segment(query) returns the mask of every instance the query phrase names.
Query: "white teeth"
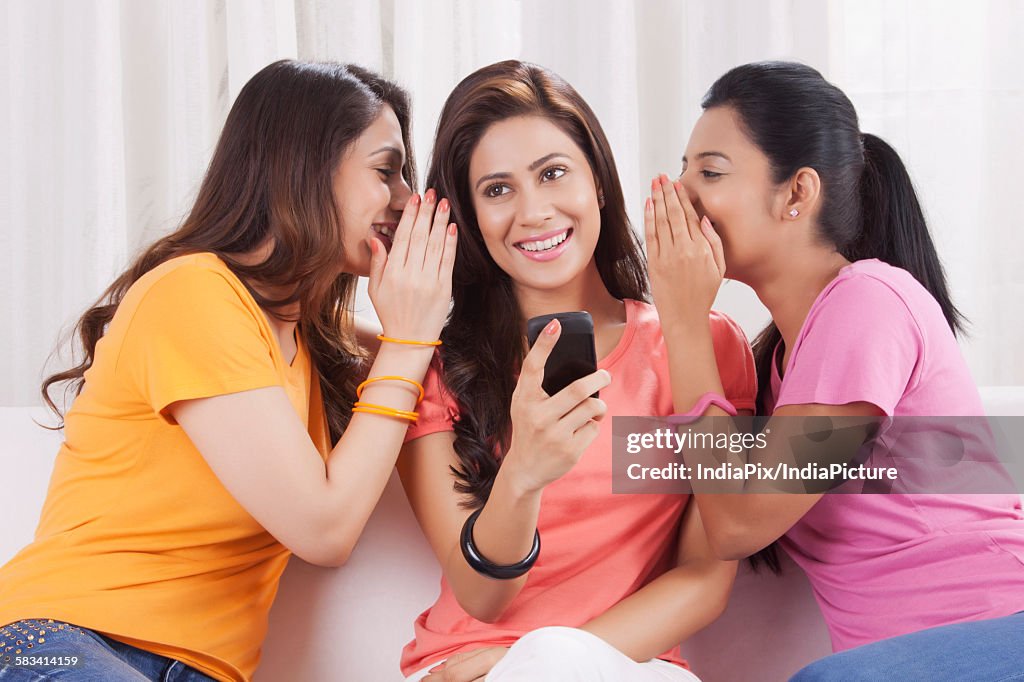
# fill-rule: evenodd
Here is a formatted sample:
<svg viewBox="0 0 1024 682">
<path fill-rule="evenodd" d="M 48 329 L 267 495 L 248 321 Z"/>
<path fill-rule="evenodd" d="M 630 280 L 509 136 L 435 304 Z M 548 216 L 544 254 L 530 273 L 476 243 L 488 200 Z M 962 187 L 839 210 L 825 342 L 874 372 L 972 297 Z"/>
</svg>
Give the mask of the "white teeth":
<svg viewBox="0 0 1024 682">
<path fill-rule="evenodd" d="M 374 224 L 372 227 L 373 230 L 381 234 L 390 238 L 394 238 L 395 230 L 387 226 Z"/>
<path fill-rule="evenodd" d="M 566 231 L 554 237 L 544 240 L 528 242 L 522 242 L 516 245 L 519 248 L 528 252 L 544 251 L 549 250 L 562 243 L 568 236 L 568 229 Z"/>
</svg>

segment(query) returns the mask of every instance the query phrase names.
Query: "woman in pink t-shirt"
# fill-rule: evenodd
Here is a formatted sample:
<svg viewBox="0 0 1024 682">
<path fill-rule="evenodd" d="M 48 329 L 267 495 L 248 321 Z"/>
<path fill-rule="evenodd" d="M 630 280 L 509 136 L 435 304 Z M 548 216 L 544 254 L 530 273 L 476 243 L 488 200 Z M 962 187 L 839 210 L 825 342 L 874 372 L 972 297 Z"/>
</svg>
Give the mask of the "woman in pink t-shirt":
<svg viewBox="0 0 1024 682">
<path fill-rule="evenodd" d="M 559 680 L 696 680 L 679 654 L 678 643 L 717 618 L 724 608 L 737 564 L 713 557 L 696 509 L 685 495 L 612 495 L 611 415 L 666 415 L 677 411 L 673 389 L 686 384 L 686 354 L 669 355 L 656 312 L 648 302 L 644 257 L 628 220 L 611 150 L 594 114 L 572 87 L 549 70 L 508 60 L 481 69 L 464 79 L 450 95 L 441 114 L 428 182 L 448 197 L 462 236 L 453 279 L 453 307 L 436 364 L 428 376 L 418 424 L 412 427 L 398 465 L 410 502 L 443 568 L 440 596 L 415 622 L 415 639 L 403 650 L 402 671 L 412 680 Z M 531 352 L 525 353 L 525 321 L 535 315 L 587 309 L 593 316 L 599 370 L 549 397 L 541 387 L 544 362 L 560 333 L 557 322 L 547 327 Z M 725 393 L 739 409 L 752 412 L 755 389 L 753 359 L 741 330 L 725 316 L 705 311 L 700 324 L 708 330 L 709 352 L 722 377 Z"/>
<path fill-rule="evenodd" d="M 655 182 L 645 215 L 649 235 L 667 226 L 675 241 L 650 252 L 652 287 L 663 323 L 686 331 L 677 340 L 689 348 L 706 347 L 706 331 L 690 322 L 705 315 L 724 275 L 749 284 L 769 310 L 773 321 L 754 343 L 759 375 L 758 414 L 770 415 L 766 450 L 748 453 L 750 463 L 774 463 L 773 454 L 784 451 L 782 416 L 876 418 L 983 416 L 981 400 L 954 338 L 964 320 L 951 301 L 942 269 L 905 167 L 894 150 L 876 136 L 862 133 L 850 99 L 813 69 L 801 64 L 774 62 L 739 66 L 721 77 L 709 91 L 685 152 L 680 180 Z M 711 545 L 721 558 L 753 557 L 777 568 L 772 551 L 776 540 L 807 573 L 838 653 L 797 672 L 797 680 L 1024 680 L 1024 519 L 1018 494 L 860 494 L 755 494 L 757 482 L 738 482 L 733 496 L 695 492 Z M 689 382 L 693 394 L 720 391 L 720 378 L 705 351 L 703 380 Z M 714 406 L 706 414 L 724 414 Z"/>
</svg>

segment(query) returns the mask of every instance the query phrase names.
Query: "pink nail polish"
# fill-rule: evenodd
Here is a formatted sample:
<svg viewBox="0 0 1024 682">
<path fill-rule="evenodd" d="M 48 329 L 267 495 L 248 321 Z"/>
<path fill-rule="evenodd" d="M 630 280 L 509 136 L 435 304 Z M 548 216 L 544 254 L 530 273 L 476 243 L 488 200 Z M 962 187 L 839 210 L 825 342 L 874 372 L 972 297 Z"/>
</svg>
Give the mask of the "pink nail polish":
<svg viewBox="0 0 1024 682">
<path fill-rule="evenodd" d="M 545 334 L 552 335 L 556 332 L 560 325 L 559 321 L 556 318 L 549 323 L 545 329 Z"/>
<path fill-rule="evenodd" d="M 449 211 L 449 201 L 445 198 L 439 202 L 438 206 L 438 210 L 443 211 Z"/>
</svg>

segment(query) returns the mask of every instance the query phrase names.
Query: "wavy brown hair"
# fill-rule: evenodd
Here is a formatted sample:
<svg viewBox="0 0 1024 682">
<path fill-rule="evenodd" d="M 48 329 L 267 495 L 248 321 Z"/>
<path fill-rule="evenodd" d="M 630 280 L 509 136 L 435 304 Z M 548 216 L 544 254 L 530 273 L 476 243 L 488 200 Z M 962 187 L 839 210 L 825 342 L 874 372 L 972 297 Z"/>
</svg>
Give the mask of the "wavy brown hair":
<svg viewBox="0 0 1024 682">
<path fill-rule="evenodd" d="M 278 319 L 298 322 L 318 376 L 333 443 L 348 424 L 358 376 L 363 370 L 366 355 L 355 340 L 351 312 L 357 276 L 340 271 L 344 258 L 341 222 L 332 189 L 332 176 L 345 151 L 372 123 L 385 104 L 390 105 L 399 120 L 406 149 L 411 151 L 409 98 L 400 87 L 365 69 L 351 65 L 281 60 L 261 69 L 242 89 L 230 111 L 192 209 L 180 228 L 152 244 L 112 283 L 78 321 L 71 333 L 80 342 L 83 356 L 79 364 L 44 379 L 41 389 L 44 400 L 63 422 L 63 413 L 49 394 L 52 386 L 65 382 L 65 390 L 80 394 L 95 356 L 96 347 L 127 291 L 142 276 L 168 259 L 199 252 L 213 252 L 240 278 L 261 308 Z M 273 237 L 273 249 L 262 263 L 245 265 L 238 258 L 265 243 Z M 415 170 L 410 153 L 401 172 L 410 186 L 415 186 Z M 268 290 L 291 292 L 283 298 L 267 298 L 253 288 L 254 283 Z M 283 311 L 298 304 L 298 316 L 287 316 Z"/>
<path fill-rule="evenodd" d="M 453 307 L 442 337 L 443 382 L 458 403 L 460 418 L 455 423 L 455 449 L 460 465 L 454 469 L 456 490 L 469 496 L 465 507 L 480 507 L 487 499 L 511 435 L 510 403 L 525 352 L 524 325 L 510 277 L 498 267 L 485 247 L 473 206 L 468 171 L 471 155 L 487 129 L 499 121 L 518 116 L 541 116 L 559 127 L 583 151 L 604 198 L 600 233 L 594 256 L 601 279 L 612 296 L 646 301 L 649 297 L 646 263 L 638 238 L 628 218 L 611 148 L 593 111 L 571 85 L 556 74 L 537 65 L 507 59 L 478 70 L 459 83 L 448 98 L 441 113 L 426 184 L 451 202 L 452 220 L 460 226 L 460 240 L 453 276 Z"/>
</svg>

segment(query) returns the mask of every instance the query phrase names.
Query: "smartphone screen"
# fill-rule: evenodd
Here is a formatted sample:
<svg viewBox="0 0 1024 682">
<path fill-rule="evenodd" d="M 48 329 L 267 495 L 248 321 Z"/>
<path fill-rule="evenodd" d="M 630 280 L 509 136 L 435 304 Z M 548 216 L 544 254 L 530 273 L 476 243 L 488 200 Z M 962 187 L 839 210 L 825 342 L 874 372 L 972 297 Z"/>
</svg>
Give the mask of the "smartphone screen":
<svg viewBox="0 0 1024 682">
<path fill-rule="evenodd" d="M 584 311 L 575 311 L 539 316 L 528 320 L 528 340 L 531 348 L 541 332 L 552 319 L 558 318 L 562 327 L 561 335 L 546 362 L 542 387 L 548 395 L 553 395 L 578 379 L 597 371 L 597 366 L 593 324 L 590 314 Z M 598 397 L 599 393 L 595 392 L 592 397 Z"/>
</svg>

